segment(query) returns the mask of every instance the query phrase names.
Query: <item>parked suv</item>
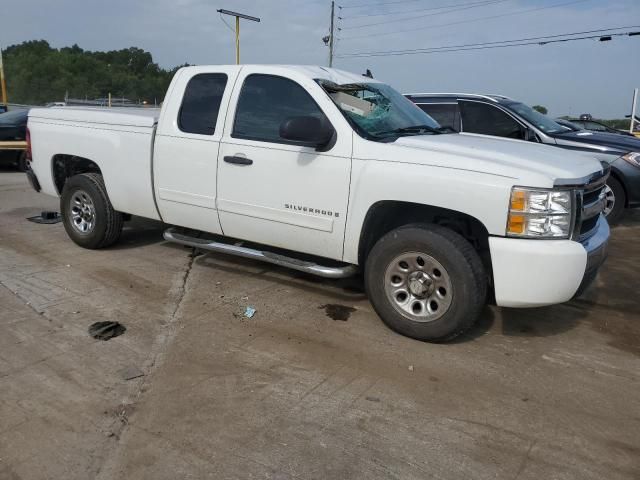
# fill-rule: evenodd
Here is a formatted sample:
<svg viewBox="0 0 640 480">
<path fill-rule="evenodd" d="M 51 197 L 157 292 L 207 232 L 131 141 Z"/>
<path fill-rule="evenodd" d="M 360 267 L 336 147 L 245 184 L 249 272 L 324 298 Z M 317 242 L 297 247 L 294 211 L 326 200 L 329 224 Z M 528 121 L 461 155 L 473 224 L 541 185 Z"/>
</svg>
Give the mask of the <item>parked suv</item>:
<svg viewBox="0 0 640 480">
<path fill-rule="evenodd" d="M 640 207 L 640 140 L 628 136 L 606 133 L 589 132 L 584 130 L 574 131 L 561 125 L 525 104 L 501 95 L 486 95 L 446 93 L 420 93 L 405 95 L 444 127 L 449 127 L 459 132 L 471 133 L 504 137 L 552 145 L 575 151 L 589 152 L 594 157 L 609 164 L 611 168 L 611 174 L 607 182 L 605 213 L 610 223 L 614 223 L 620 219 L 626 207 Z"/>
</svg>

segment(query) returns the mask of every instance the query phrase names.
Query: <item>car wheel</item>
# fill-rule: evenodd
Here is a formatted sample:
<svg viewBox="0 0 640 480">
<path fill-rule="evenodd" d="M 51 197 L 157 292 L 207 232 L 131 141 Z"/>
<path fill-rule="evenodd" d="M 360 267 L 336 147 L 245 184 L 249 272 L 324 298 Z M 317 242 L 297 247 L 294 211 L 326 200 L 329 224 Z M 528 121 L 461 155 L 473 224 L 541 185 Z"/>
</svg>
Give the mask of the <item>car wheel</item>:
<svg viewBox="0 0 640 480">
<path fill-rule="evenodd" d="M 424 224 L 414 224 L 401 227 L 386 234 L 374 245 L 367 258 L 365 268 L 365 286 L 372 305 L 385 324 L 395 331 L 412 338 L 425 341 L 438 342 L 448 341 L 465 332 L 478 318 L 486 298 L 487 280 L 483 265 L 477 253 L 468 241 L 458 234 L 441 226 Z"/>
<path fill-rule="evenodd" d="M 20 172 L 26 172 L 28 168 L 28 164 L 27 159 L 26 152 L 20 152 L 17 159 L 17 167 Z"/>
<path fill-rule="evenodd" d="M 620 182 L 615 178 L 610 176 L 608 179 L 604 189 L 605 193 L 605 207 L 603 212 L 610 224 L 615 224 L 621 220 L 624 210 L 626 202 L 626 197 L 624 189 Z"/>
<path fill-rule="evenodd" d="M 123 215 L 114 209 L 108 197 L 104 183 L 101 175 L 94 173 L 87 173 L 74 176 L 68 179 L 64 186 L 60 202 L 61 212 L 65 229 L 70 238 L 79 246 L 90 249 L 97 249 L 106 247 L 116 242 L 120 235 L 123 225 Z"/>
</svg>

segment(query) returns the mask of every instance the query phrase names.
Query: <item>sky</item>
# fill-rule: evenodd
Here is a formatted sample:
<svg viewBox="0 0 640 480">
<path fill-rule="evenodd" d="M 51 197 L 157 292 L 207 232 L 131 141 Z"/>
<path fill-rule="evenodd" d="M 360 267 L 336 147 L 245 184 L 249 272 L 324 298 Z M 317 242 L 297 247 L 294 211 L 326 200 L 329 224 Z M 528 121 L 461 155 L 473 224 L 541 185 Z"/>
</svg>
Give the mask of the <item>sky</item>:
<svg viewBox="0 0 640 480">
<path fill-rule="evenodd" d="M 640 37 L 615 37 L 609 42 L 590 40 L 554 44 L 431 54 L 356 58 L 338 57 L 349 53 L 396 50 L 500 41 L 618 27 L 631 27 L 619 31 L 640 31 L 640 0 L 501 0 L 471 8 L 462 4 L 478 3 L 483 0 L 337 0 L 336 7 L 337 27 L 334 67 L 359 73 L 370 69 L 377 79 L 387 82 L 402 92 L 458 92 L 503 94 L 531 105 L 545 105 L 552 116 L 590 114 L 600 118 L 620 118 L 630 113 L 633 88 L 640 88 Z M 241 27 L 241 63 L 328 64 L 328 49 L 321 40 L 329 31 L 330 0 L 22 0 L 10 3 L 9 14 L 14 21 L 1 21 L 0 48 L 28 40 L 44 39 L 57 48 L 74 44 L 88 50 L 110 50 L 136 46 L 151 52 L 156 62 L 165 68 L 181 64 L 226 64 L 235 62 L 234 34 L 215 11 L 220 8 L 237 11 L 262 18 L 260 23 L 242 21 Z M 455 12 L 436 8 L 457 5 Z"/>
</svg>

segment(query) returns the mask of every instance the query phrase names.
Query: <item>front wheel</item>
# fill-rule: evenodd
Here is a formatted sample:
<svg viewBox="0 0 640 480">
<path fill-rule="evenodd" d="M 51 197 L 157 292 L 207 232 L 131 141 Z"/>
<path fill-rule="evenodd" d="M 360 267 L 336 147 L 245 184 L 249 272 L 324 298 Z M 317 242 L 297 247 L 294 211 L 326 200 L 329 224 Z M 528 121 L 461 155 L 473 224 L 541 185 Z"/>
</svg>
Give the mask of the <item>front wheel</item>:
<svg viewBox="0 0 640 480">
<path fill-rule="evenodd" d="M 114 209 L 108 197 L 104 183 L 101 175 L 94 173 L 87 173 L 74 176 L 68 179 L 64 186 L 60 201 L 61 212 L 65 229 L 70 238 L 79 246 L 90 249 L 97 249 L 106 247 L 116 242 L 121 234 L 123 223 L 123 215 Z"/>
<path fill-rule="evenodd" d="M 609 223 L 613 225 L 620 221 L 624 212 L 626 197 L 624 189 L 621 183 L 615 178 L 610 175 L 605 186 L 605 204 L 604 213 Z"/>
<path fill-rule="evenodd" d="M 478 318 L 486 299 L 487 281 L 483 265 L 477 253 L 468 241 L 454 231 L 435 225 L 415 224 L 401 227 L 386 234 L 376 243 L 367 257 L 365 269 L 365 286 L 372 305 L 385 324 L 394 330 L 409 337 L 424 341 L 441 342 L 450 340 L 466 331 Z"/>
</svg>

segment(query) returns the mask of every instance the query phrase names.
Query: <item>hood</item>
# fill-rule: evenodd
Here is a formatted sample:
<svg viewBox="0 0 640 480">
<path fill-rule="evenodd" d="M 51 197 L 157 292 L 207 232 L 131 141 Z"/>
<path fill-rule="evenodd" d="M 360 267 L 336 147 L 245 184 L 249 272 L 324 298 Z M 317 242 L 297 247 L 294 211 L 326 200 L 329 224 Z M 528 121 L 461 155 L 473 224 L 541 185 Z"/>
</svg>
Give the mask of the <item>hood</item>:
<svg viewBox="0 0 640 480">
<path fill-rule="evenodd" d="M 573 144 L 577 147 L 582 146 L 586 149 L 612 154 L 619 156 L 627 153 L 631 151 L 640 152 L 640 139 L 630 136 L 611 133 L 604 133 L 583 130 L 579 131 L 552 135 L 559 145 L 564 145 Z"/>
<path fill-rule="evenodd" d="M 361 148 L 354 146 L 354 154 L 356 158 L 412 163 L 484 173 L 514 179 L 516 184 L 525 186 L 552 187 L 555 181 L 560 179 L 565 180 L 582 179 L 602 170 L 602 165 L 595 159 L 584 154 L 546 145 L 490 136 L 463 133 L 459 134 L 428 135 L 401 137 L 391 143 L 368 142 Z"/>
</svg>

